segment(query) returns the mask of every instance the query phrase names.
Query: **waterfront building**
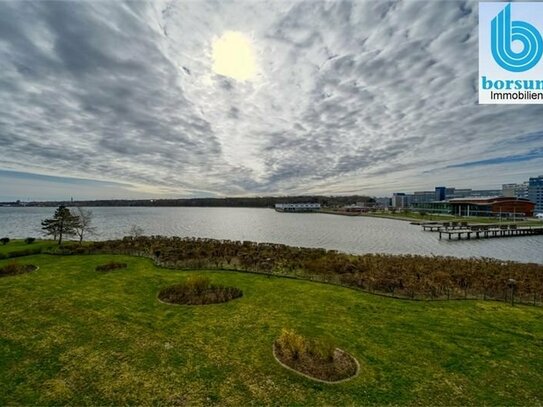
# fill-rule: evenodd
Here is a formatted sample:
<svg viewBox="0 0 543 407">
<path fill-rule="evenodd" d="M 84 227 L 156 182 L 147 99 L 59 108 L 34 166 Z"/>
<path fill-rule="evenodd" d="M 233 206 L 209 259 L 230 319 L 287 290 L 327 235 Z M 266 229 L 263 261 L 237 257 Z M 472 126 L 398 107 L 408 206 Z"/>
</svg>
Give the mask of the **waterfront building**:
<svg viewBox="0 0 543 407">
<path fill-rule="evenodd" d="M 413 195 L 408 195 L 404 193 L 394 193 L 392 199 L 392 207 L 399 209 L 408 207 L 412 204 Z"/>
<path fill-rule="evenodd" d="M 524 198 L 508 197 L 471 197 L 467 198 L 458 198 L 447 201 L 451 206 L 452 215 L 465 216 L 488 216 L 493 217 L 502 216 L 511 217 L 520 216 L 533 217 L 535 204 L 529 200 Z"/>
<path fill-rule="evenodd" d="M 452 215 L 452 207 L 450 203 L 446 201 L 435 201 L 431 202 L 412 204 L 412 208 L 420 212 L 425 212 L 439 214 L 448 215 Z"/>
<path fill-rule="evenodd" d="M 387 197 L 378 197 L 380 198 L 375 198 L 376 206 L 380 207 L 381 208 L 387 208 L 391 206 L 391 198 Z"/>
<path fill-rule="evenodd" d="M 502 184 L 502 196 L 511 197 L 524 198 L 528 198 L 528 192 L 529 182 L 527 181 L 520 184 L 516 183 L 510 184 Z"/>
<path fill-rule="evenodd" d="M 436 200 L 436 192 L 434 191 L 417 191 L 413 193 L 411 205 L 415 204 L 432 202 Z"/>
<path fill-rule="evenodd" d="M 280 212 L 310 212 L 319 210 L 321 207 L 320 203 L 275 203 L 275 209 Z"/>
<path fill-rule="evenodd" d="M 447 198 L 446 197 L 447 188 L 442 186 L 443 187 L 435 187 L 434 198 L 435 201 L 443 201 Z"/>
<path fill-rule="evenodd" d="M 527 199 L 523 198 L 509 197 L 468 197 L 466 198 L 457 198 L 446 201 L 436 201 L 428 203 L 414 204 L 413 208 L 417 210 L 432 213 L 461 216 L 507 217 L 531 217 L 534 213 L 534 204 Z"/>
<path fill-rule="evenodd" d="M 458 189 L 460 188 L 440 186 L 435 188 L 434 197 L 433 201 L 444 201 L 457 198 L 476 197 L 489 197 L 498 196 L 502 195 L 502 190 L 491 189 L 487 190 L 474 190 L 470 188 L 466 188 Z"/>
<path fill-rule="evenodd" d="M 528 182 L 528 199 L 535 204 L 535 213 L 543 213 L 543 175 L 536 177 L 531 177 Z"/>
</svg>

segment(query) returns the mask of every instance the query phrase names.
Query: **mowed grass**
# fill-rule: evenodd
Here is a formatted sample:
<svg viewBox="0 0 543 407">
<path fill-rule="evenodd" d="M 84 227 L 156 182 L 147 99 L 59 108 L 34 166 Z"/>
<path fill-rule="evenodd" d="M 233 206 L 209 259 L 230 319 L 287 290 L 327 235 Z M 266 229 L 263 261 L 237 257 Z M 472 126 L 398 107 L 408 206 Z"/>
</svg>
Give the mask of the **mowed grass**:
<svg viewBox="0 0 543 407">
<path fill-rule="evenodd" d="M 37 240 L 30 244 L 25 243 L 24 240 L 18 240 L 13 240 L 5 245 L 0 244 L 0 254 L 8 255 L 11 252 L 17 252 L 22 250 L 33 249 L 45 249 L 52 248 L 57 246 L 55 242 L 50 240 Z"/>
<path fill-rule="evenodd" d="M 404 404 L 445 405 L 543 405 L 543 312 L 541 308 L 480 301 L 414 302 L 379 297 L 344 288 L 311 282 L 232 272 L 183 272 L 157 268 L 147 259 L 124 256 L 57 256 L 39 255 L 17 259 L 21 262 L 41 266 L 37 272 L 0 279 L 0 405 L 106 405 L 111 404 L 246 405 L 250 404 L 315 405 Z M 360 375 L 351 381 L 333 385 L 314 382 L 285 370 L 272 357 L 272 344 L 283 327 L 294 329 L 305 336 L 330 337 L 342 348 L 357 358 L 361 366 Z M 196 274 L 206 274 L 213 283 L 242 288 L 244 297 L 226 303 L 201 306 L 174 306 L 157 301 L 158 290 Z M 105 273 L 95 272 L 95 266 L 112 261 L 128 263 L 128 268 Z"/>
</svg>

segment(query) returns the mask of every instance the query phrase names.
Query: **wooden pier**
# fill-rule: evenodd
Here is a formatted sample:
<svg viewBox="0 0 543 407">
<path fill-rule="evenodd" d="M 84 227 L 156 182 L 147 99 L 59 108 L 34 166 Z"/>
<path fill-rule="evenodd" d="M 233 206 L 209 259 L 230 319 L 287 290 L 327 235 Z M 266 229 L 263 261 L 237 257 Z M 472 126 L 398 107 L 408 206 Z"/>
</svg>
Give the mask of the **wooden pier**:
<svg viewBox="0 0 543 407">
<path fill-rule="evenodd" d="M 468 222 L 429 222 L 421 225 L 424 231 L 438 232 L 442 229 L 452 230 L 461 229 L 469 227 Z"/>
<path fill-rule="evenodd" d="M 490 224 L 476 223 L 470 224 L 467 222 L 429 222 L 421 224 L 423 231 L 436 232 L 439 234 L 439 239 L 445 237 L 449 240 L 465 240 L 486 238 L 509 237 L 537 235 L 543 235 L 543 226 L 521 226 L 517 224 Z"/>
<path fill-rule="evenodd" d="M 473 239 L 489 238 L 508 237 L 526 236 L 535 235 L 543 235 L 543 226 L 533 226 L 519 227 L 516 225 L 504 225 L 497 227 L 494 225 L 489 225 L 487 226 L 471 226 L 467 228 L 452 230 L 443 228 L 438 231 L 440 240 L 444 235 L 450 240 L 460 240 L 464 239 L 468 240 Z"/>
</svg>

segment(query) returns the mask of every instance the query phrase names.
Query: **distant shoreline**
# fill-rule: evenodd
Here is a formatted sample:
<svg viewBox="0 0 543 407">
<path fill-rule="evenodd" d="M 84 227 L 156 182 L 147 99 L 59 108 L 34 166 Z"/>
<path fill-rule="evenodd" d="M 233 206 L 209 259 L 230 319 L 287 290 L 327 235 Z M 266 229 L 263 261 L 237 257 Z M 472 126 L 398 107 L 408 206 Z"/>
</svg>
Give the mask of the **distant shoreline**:
<svg viewBox="0 0 543 407">
<path fill-rule="evenodd" d="M 13 202 L 0 202 L 0 206 L 19 207 L 56 207 L 63 205 L 70 207 L 82 206 L 87 207 L 205 207 L 231 207 L 254 208 L 274 208 L 275 204 L 288 202 L 289 203 L 318 203 L 324 207 L 339 207 L 354 204 L 358 202 L 374 202 L 373 198 L 361 195 L 332 196 L 316 195 L 299 195 L 295 196 L 274 196 L 250 197 L 197 198 L 163 199 L 134 199 L 136 200 L 124 199 L 84 200 L 35 201 L 29 202 L 11 201 Z"/>
</svg>

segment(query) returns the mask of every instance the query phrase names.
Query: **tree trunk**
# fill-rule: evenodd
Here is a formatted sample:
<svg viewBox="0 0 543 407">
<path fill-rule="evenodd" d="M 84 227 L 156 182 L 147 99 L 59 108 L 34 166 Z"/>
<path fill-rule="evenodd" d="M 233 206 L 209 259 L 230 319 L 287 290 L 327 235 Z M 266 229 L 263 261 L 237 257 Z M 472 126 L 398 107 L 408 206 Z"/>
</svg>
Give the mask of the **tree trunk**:
<svg viewBox="0 0 543 407">
<path fill-rule="evenodd" d="M 62 242 L 63 234 L 63 221 L 61 221 L 59 229 L 59 240 L 58 245 L 60 246 Z"/>
</svg>

